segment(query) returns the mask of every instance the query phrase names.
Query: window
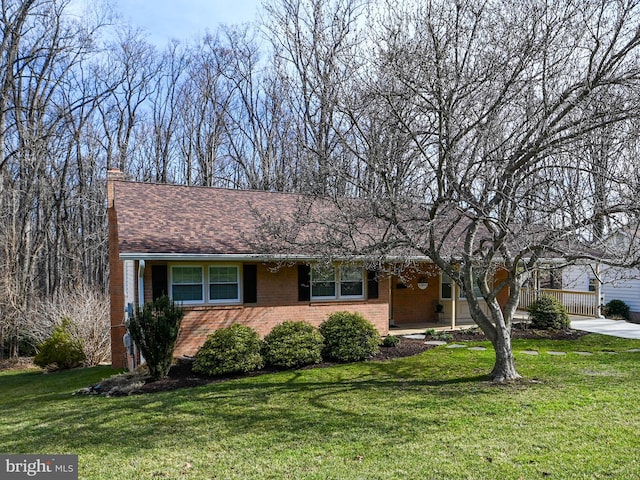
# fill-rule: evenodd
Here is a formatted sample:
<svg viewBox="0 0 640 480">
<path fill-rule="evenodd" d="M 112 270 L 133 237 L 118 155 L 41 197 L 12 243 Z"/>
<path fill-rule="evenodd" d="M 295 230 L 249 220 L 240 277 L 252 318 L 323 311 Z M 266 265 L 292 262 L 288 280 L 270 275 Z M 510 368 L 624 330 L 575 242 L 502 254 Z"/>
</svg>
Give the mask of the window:
<svg viewBox="0 0 640 480">
<path fill-rule="evenodd" d="M 442 271 L 441 278 L 441 299 L 451 299 L 454 285 L 452 280 L 450 276 L 443 272 Z M 473 283 L 474 294 L 476 298 L 482 298 L 482 295 L 480 289 L 477 284 L 477 278 L 478 277 L 474 276 Z M 466 295 L 461 287 L 459 290 L 459 299 L 466 299 Z"/>
<path fill-rule="evenodd" d="M 594 277 L 589 277 L 588 282 L 588 291 L 591 292 L 596 292 L 597 290 L 597 279 Z"/>
<path fill-rule="evenodd" d="M 441 299 L 451 299 L 452 297 L 453 285 L 451 277 L 447 273 L 442 272 L 441 277 Z"/>
<path fill-rule="evenodd" d="M 472 281 L 473 291 L 475 299 L 476 298 L 482 298 L 482 294 L 477 282 L 478 277 L 474 274 Z M 466 296 L 462 288 L 460 288 L 460 298 L 462 299 L 466 299 Z"/>
<path fill-rule="evenodd" d="M 345 265 L 337 267 L 331 266 L 318 265 L 311 268 L 311 299 L 360 299 L 364 298 L 364 271 L 361 266 L 353 265 Z"/>
<path fill-rule="evenodd" d="M 362 298 L 364 294 L 363 281 L 363 268 L 356 266 L 340 266 L 340 296 L 343 297 Z"/>
<path fill-rule="evenodd" d="M 225 302 L 240 302 L 240 296 L 239 268 L 235 266 L 209 266 L 209 300 L 214 303 Z"/>
<path fill-rule="evenodd" d="M 171 268 L 171 293 L 173 301 L 183 302 L 198 303 L 203 302 L 203 268 L 200 266 L 175 266 Z"/>
<path fill-rule="evenodd" d="M 328 266 L 313 266 L 311 270 L 311 298 L 336 298 L 336 272 L 334 267 Z"/>
</svg>

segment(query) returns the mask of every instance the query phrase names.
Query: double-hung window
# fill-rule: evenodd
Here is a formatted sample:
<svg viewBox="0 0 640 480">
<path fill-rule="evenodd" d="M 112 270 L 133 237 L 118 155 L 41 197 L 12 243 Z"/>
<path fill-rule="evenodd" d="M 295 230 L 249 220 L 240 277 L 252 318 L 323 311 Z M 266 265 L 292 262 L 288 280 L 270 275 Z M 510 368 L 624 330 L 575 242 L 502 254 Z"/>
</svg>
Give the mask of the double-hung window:
<svg viewBox="0 0 640 480">
<path fill-rule="evenodd" d="M 204 301 L 203 294 L 203 267 L 199 266 L 173 266 L 171 269 L 171 296 L 174 301 L 188 303 L 201 303 Z"/>
<path fill-rule="evenodd" d="M 364 298 L 364 270 L 361 266 L 353 265 L 332 266 L 320 265 L 312 266 L 311 273 L 311 298 L 316 300 L 343 299 L 360 299 Z"/>
<path fill-rule="evenodd" d="M 326 266 L 313 266 L 311 270 L 311 297 L 318 299 L 329 299 L 336 298 L 336 269 L 332 266 Z"/>
<path fill-rule="evenodd" d="M 340 267 L 339 271 L 340 285 L 340 296 L 343 298 L 363 298 L 364 294 L 364 276 L 362 267 L 351 265 L 345 265 Z"/>
<path fill-rule="evenodd" d="M 239 266 L 209 266 L 209 301 L 213 303 L 217 303 L 240 302 L 240 296 Z"/>
</svg>

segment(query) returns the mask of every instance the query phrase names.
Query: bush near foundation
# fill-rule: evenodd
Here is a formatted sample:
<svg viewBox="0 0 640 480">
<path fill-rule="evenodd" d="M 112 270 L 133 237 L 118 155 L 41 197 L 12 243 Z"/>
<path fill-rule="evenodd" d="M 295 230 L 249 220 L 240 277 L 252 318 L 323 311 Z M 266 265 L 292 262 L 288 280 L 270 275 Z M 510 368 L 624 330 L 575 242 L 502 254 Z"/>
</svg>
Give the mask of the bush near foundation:
<svg viewBox="0 0 640 480">
<path fill-rule="evenodd" d="M 261 341 L 256 331 L 244 325 L 236 324 L 229 327 L 220 329 L 209 335 L 205 343 L 197 352 L 193 367 L 194 372 L 201 373 L 212 376 L 235 373 L 244 373 L 259 369 L 265 365 L 261 352 Z"/>
<path fill-rule="evenodd" d="M 182 308 L 176 305 L 168 296 L 164 295 L 153 302 L 145 304 L 142 309 L 137 310 L 127 324 L 128 330 L 133 340 L 140 350 L 147 364 L 151 376 L 155 381 L 167 376 L 173 360 L 173 354 L 184 312 Z"/>
<path fill-rule="evenodd" d="M 322 362 L 322 350 L 324 346 L 324 339 L 321 333 L 309 323 L 301 321 L 288 321 L 274 327 L 268 335 L 264 338 L 262 350 L 263 356 L 267 364 L 279 367 L 292 368 Z"/>
<path fill-rule="evenodd" d="M 530 305 L 528 310 L 532 328 L 542 329 L 557 330 L 569 328 L 570 324 L 570 320 L 566 309 L 563 304 L 553 297 L 548 295 L 543 295 Z"/>
<path fill-rule="evenodd" d="M 65 318 L 60 326 L 56 327 L 50 337 L 37 347 L 38 352 L 34 358 L 34 363 L 40 367 L 52 370 L 59 369 L 68 369 L 77 367 L 83 364 L 85 357 L 83 351 L 81 342 L 73 339 L 69 330 L 71 321 Z"/>
<path fill-rule="evenodd" d="M 385 347 L 389 348 L 397 346 L 401 341 L 399 337 L 392 335 L 388 335 L 388 336 L 384 338 L 381 344 L 384 348 Z"/>
<path fill-rule="evenodd" d="M 615 299 L 608 302 L 605 306 L 604 313 L 607 318 L 614 318 L 621 317 L 629 321 L 630 315 L 630 309 L 628 305 L 622 300 Z"/>
<path fill-rule="evenodd" d="M 330 315 L 327 320 L 320 325 L 319 330 L 325 340 L 324 357 L 342 362 L 349 362 L 360 361 L 371 357 L 379 351 L 380 336 L 374 325 L 358 313 L 342 312 L 337 312 Z"/>
</svg>

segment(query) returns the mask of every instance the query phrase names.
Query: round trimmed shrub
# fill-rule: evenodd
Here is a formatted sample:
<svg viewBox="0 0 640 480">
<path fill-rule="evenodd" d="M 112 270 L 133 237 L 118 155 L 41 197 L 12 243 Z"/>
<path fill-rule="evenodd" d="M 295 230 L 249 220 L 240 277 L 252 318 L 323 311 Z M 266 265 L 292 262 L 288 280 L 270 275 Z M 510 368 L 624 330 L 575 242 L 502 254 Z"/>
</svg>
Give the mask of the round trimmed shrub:
<svg viewBox="0 0 640 480">
<path fill-rule="evenodd" d="M 264 366 L 264 361 L 260 353 L 261 343 L 257 332 L 249 327 L 237 323 L 229 327 L 220 329 L 209 335 L 206 341 L 198 351 L 194 363 L 192 371 L 212 376 L 236 373 L 244 373 L 259 369 Z"/>
<path fill-rule="evenodd" d="M 388 348 L 397 346 L 400 342 L 400 338 L 396 336 L 392 335 L 387 335 L 382 342 L 382 346 Z"/>
<path fill-rule="evenodd" d="M 617 317 L 621 317 L 629 320 L 630 316 L 630 309 L 628 305 L 622 300 L 615 299 L 608 302 L 605 306 L 605 316 L 611 318 Z"/>
<path fill-rule="evenodd" d="M 376 328 L 359 313 L 337 312 L 330 315 L 327 320 L 320 325 L 319 329 L 325 340 L 324 357 L 342 362 L 351 362 L 363 360 L 371 357 L 379 351 L 380 336 Z"/>
<path fill-rule="evenodd" d="M 274 327 L 268 335 L 264 338 L 262 351 L 264 359 L 267 364 L 279 367 L 290 368 L 322 362 L 322 350 L 324 346 L 324 338 L 318 330 L 308 323 L 301 321 L 288 321 Z"/>
<path fill-rule="evenodd" d="M 50 337 L 37 347 L 38 352 L 35 356 L 33 361 L 38 366 L 52 370 L 55 369 L 68 369 L 77 367 L 83 364 L 85 357 L 83 352 L 82 345 L 79 341 L 73 339 L 69 330 L 70 324 L 70 320 L 65 318 L 60 326 L 55 329 Z"/>
<path fill-rule="evenodd" d="M 542 295 L 534 302 L 528 308 L 532 328 L 543 329 L 557 330 L 569 328 L 570 322 L 567 311 L 563 304 L 550 295 Z"/>
</svg>

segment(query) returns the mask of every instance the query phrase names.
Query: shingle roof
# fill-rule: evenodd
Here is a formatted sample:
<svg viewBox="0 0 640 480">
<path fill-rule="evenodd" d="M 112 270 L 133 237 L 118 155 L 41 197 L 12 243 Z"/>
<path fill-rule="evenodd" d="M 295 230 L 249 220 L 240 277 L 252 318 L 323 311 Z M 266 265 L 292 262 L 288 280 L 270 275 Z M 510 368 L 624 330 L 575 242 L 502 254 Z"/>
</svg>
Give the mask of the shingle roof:
<svg viewBox="0 0 640 480">
<path fill-rule="evenodd" d="M 266 215 L 292 214 L 301 195 L 270 192 L 156 184 L 116 181 L 114 185 L 115 208 L 117 213 L 120 253 L 152 254 L 170 254 L 232 255 L 259 254 L 252 245 L 257 243 L 261 220 L 255 213 Z"/>
<path fill-rule="evenodd" d="M 368 211 L 358 200 L 353 199 L 337 204 L 328 199 L 286 193 L 130 182 L 121 180 L 113 182 L 114 205 L 117 213 L 120 254 L 125 256 L 184 255 L 309 258 L 324 256 L 348 257 L 354 255 L 367 255 L 368 245 L 387 245 L 386 254 L 400 258 L 424 258 L 422 254 L 405 241 L 396 241 L 397 237 L 384 221 L 377 222 L 371 215 L 359 214 Z M 463 249 L 464 233 L 468 220 L 465 216 L 445 211 L 432 222 L 435 230 L 443 233 L 435 240 L 442 241 L 441 254 L 455 256 Z M 518 236 L 531 243 L 545 231 L 536 232 L 536 225 L 514 225 L 510 247 L 526 249 L 528 244 L 520 242 Z M 413 242 L 428 242 L 429 238 L 418 214 L 407 209 L 405 223 L 414 231 Z M 577 248 L 576 257 L 592 256 L 582 244 L 574 245 L 560 239 L 553 244 L 568 254 Z M 545 256 L 553 257 L 556 249 L 551 247 Z"/>
</svg>

